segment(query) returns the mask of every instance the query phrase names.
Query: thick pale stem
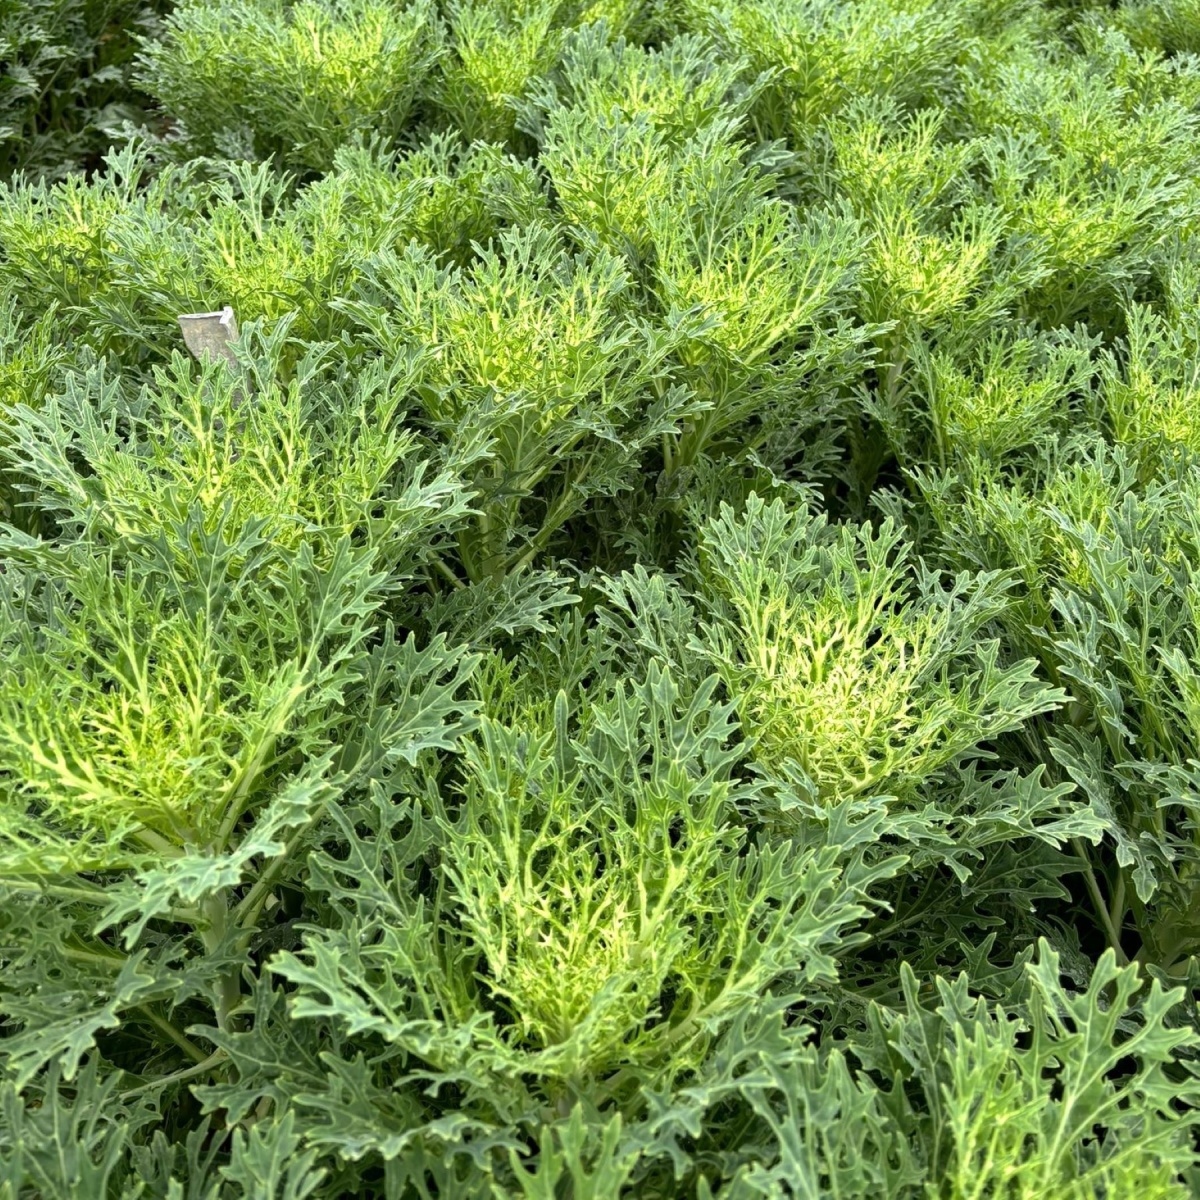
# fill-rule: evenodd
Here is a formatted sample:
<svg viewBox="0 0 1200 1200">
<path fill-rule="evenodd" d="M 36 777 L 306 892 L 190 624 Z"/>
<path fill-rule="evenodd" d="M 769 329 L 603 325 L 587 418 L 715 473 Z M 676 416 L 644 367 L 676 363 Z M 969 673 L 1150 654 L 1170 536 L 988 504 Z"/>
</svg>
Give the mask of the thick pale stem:
<svg viewBox="0 0 1200 1200">
<path fill-rule="evenodd" d="M 1095 910 L 1106 933 L 1110 945 L 1113 949 L 1119 966 L 1128 965 L 1128 959 L 1121 945 L 1119 932 L 1115 925 L 1108 906 L 1105 902 L 1085 848 L 1079 839 L 1073 839 L 1073 845 L 1077 854 L 1085 863 L 1085 880 Z"/>
<path fill-rule="evenodd" d="M 151 1023 L 184 1051 L 195 1063 L 205 1063 L 211 1058 L 172 1023 L 154 1012 L 146 1006 L 139 1006 L 139 1010 Z"/>
<path fill-rule="evenodd" d="M 225 941 L 229 925 L 230 913 L 225 899 L 221 894 L 207 898 L 203 905 L 202 910 L 206 923 L 201 935 L 206 949 L 209 953 L 216 953 Z M 241 1002 L 240 970 L 235 966 L 221 973 L 214 988 L 214 1009 L 218 1026 L 223 1031 L 228 1028 L 230 1015 Z"/>
</svg>

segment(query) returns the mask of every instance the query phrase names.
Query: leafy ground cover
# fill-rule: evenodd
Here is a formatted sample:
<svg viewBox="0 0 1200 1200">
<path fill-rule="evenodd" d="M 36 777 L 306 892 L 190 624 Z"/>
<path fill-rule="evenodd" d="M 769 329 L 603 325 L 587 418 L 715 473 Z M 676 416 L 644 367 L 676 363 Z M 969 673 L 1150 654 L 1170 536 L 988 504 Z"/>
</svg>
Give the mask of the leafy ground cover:
<svg viewBox="0 0 1200 1200">
<path fill-rule="evenodd" d="M 580 0 L 181 0 L 0 0 L 0 1135 L 0 1198 L 315 1198 L 1163 1200 L 1200 1194 L 1200 9 L 1194 0 Z M 228 360 L 189 357 L 176 318 L 232 305 L 241 328 Z"/>
</svg>

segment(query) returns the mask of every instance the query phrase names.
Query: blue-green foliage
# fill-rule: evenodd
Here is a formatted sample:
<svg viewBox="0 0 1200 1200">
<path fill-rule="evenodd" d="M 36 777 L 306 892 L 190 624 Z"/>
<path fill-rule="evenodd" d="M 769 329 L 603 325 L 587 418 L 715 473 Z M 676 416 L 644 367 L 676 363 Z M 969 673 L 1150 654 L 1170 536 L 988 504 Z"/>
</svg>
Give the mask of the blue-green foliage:
<svg viewBox="0 0 1200 1200">
<path fill-rule="evenodd" d="M 0 2 L 0 618 L 0 1198 L 736 1200 L 1179 1200 L 1200 1193 L 1200 9 L 1194 0 L 658 0 L 183 0 L 173 5 Z M 187 358 L 176 318 L 231 305 L 241 328 L 225 359 Z"/>
<path fill-rule="evenodd" d="M 132 67 L 140 36 L 156 30 L 165 6 L 164 0 L 3 0 L 0 4 L 0 178 L 7 179 L 16 171 L 57 178 L 72 170 L 95 166 L 121 126 L 144 119 L 147 98 L 131 89 Z"/>
</svg>

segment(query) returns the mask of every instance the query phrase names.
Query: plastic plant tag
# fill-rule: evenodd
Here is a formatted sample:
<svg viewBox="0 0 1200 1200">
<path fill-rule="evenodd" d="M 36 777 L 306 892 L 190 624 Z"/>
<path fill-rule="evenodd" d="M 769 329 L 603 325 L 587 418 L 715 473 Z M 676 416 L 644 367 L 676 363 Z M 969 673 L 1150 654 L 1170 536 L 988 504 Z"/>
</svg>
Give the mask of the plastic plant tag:
<svg viewBox="0 0 1200 1200">
<path fill-rule="evenodd" d="M 188 349 L 196 359 L 203 361 L 207 357 L 222 357 L 231 364 L 236 364 L 236 359 L 229 344 L 238 334 L 236 319 L 232 307 L 227 306 L 219 312 L 180 314 L 178 320 Z"/>
</svg>

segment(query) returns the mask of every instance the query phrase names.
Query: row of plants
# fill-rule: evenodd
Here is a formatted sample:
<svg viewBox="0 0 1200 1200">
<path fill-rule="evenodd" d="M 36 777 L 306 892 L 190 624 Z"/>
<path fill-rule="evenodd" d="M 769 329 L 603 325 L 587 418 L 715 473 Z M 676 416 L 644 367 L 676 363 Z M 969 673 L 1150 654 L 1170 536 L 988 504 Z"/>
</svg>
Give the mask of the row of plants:
<svg viewBox="0 0 1200 1200">
<path fill-rule="evenodd" d="M 0 1196 L 194 1199 L 407 1197 L 1164 1200 L 1200 1191 L 1200 156 L 1200 8 L 1191 0 L 727 0 L 190 1 L 164 6 L 42 0 L 0 11 L 4 182 L 0 187 Z M 187 354 L 177 318 L 230 305 L 241 332 L 217 358 Z"/>
</svg>

